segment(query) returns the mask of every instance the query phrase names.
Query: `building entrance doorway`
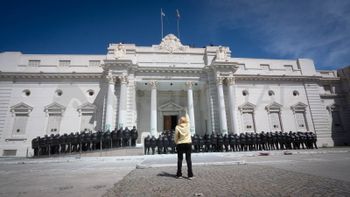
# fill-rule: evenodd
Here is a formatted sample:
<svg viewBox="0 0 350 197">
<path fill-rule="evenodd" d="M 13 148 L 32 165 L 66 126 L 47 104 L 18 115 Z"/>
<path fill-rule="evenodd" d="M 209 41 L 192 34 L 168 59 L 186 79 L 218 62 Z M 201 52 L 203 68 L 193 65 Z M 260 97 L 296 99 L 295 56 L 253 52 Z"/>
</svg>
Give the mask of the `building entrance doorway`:
<svg viewBox="0 0 350 197">
<path fill-rule="evenodd" d="M 176 124 L 177 126 L 178 116 L 176 115 L 164 115 L 163 120 L 164 120 L 163 125 L 164 125 L 164 129 L 162 130 L 175 130 Z"/>
</svg>

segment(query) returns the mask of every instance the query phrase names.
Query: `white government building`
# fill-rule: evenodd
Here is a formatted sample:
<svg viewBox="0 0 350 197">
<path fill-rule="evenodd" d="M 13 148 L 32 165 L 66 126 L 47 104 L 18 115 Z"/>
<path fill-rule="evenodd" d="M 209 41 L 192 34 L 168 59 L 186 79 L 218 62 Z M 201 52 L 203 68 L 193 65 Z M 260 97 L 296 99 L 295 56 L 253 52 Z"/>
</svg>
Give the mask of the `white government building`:
<svg viewBox="0 0 350 197">
<path fill-rule="evenodd" d="M 31 140 L 38 136 L 76 132 L 88 129 L 93 131 L 136 126 L 139 133 L 138 143 L 143 143 L 142 138 L 148 134 L 158 136 L 159 132 L 174 128 L 180 115 L 187 109 L 190 117 L 192 134 L 229 133 L 272 131 L 308 131 L 317 133 L 319 146 L 329 146 L 349 144 L 350 112 L 350 68 L 327 71 L 317 71 L 312 60 L 308 59 L 285 60 L 244 58 L 232 57 L 228 47 L 208 46 L 201 48 L 193 48 L 182 44 L 176 36 L 170 34 L 163 38 L 159 45 L 145 46 L 135 46 L 135 44 L 109 44 L 107 55 L 68 55 L 46 54 L 23 54 L 19 52 L 0 52 L 0 156 L 32 156 Z"/>
</svg>

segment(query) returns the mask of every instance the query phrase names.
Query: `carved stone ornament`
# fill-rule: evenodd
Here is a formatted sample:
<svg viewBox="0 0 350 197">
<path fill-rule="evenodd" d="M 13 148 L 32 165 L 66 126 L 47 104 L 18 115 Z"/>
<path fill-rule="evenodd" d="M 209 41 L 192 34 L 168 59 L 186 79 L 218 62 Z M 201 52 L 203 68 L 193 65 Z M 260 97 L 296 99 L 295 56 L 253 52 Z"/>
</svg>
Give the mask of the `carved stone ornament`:
<svg viewBox="0 0 350 197">
<path fill-rule="evenodd" d="M 225 47 L 220 46 L 218 50 L 216 52 L 216 60 L 219 61 L 228 61 L 228 53 L 227 55 L 228 49 Z"/>
<path fill-rule="evenodd" d="M 170 52 L 171 53 L 178 50 L 180 51 L 184 51 L 188 48 L 184 46 L 183 46 L 180 41 L 176 36 L 172 34 L 169 34 L 163 38 L 159 46 L 159 49 L 166 50 Z"/>
<path fill-rule="evenodd" d="M 110 83 L 115 83 L 115 81 L 116 77 L 114 76 L 113 75 L 111 71 L 110 70 L 106 76 L 106 80 Z"/>
<path fill-rule="evenodd" d="M 125 56 L 126 55 L 126 51 L 125 46 L 121 43 L 119 43 L 114 50 L 114 55 L 116 59 L 118 59 Z"/>
<path fill-rule="evenodd" d="M 150 85 L 152 89 L 156 89 L 158 84 L 158 82 L 156 81 L 150 81 L 149 84 Z"/>
<path fill-rule="evenodd" d="M 227 84 L 230 85 L 235 85 L 235 78 L 233 77 L 228 77 L 227 80 Z"/>
<path fill-rule="evenodd" d="M 216 81 L 217 85 L 222 85 L 225 78 L 221 77 L 217 77 Z"/>
<path fill-rule="evenodd" d="M 192 89 L 193 83 L 192 81 L 188 81 L 186 82 L 186 86 L 188 89 Z"/>
<path fill-rule="evenodd" d="M 125 75 L 121 76 L 118 77 L 120 81 L 120 83 L 128 83 L 129 81 L 128 82 L 128 77 Z"/>
</svg>

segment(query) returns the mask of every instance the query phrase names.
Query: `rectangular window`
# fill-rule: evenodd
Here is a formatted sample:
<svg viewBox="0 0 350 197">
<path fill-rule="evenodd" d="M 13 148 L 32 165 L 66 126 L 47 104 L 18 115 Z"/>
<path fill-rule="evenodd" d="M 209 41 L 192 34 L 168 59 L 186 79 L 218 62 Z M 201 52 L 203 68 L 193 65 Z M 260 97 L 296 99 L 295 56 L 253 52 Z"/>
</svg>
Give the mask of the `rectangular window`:
<svg viewBox="0 0 350 197">
<path fill-rule="evenodd" d="M 15 135 L 23 135 L 25 134 L 25 130 L 27 125 L 28 118 L 28 114 L 15 114 L 15 118 L 14 123 L 12 134 Z"/>
<path fill-rule="evenodd" d="M 17 150 L 15 149 L 13 150 L 3 150 L 3 156 L 16 156 Z"/>
<path fill-rule="evenodd" d="M 81 131 L 88 130 L 89 130 L 93 131 L 94 129 L 94 124 L 92 119 L 93 113 L 82 113 L 81 118 Z"/>
<path fill-rule="evenodd" d="M 58 113 L 51 113 L 53 114 L 49 114 L 47 129 L 47 134 L 52 134 L 59 133 L 60 129 L 60 125 L 62 117 L 62 115 Z"/>
<path fill-rule="evenodd" d="M 89 62 L 89 66 L 92 67 L 96 67 L 100 66 L 100 60 L 90 60 Z"/>
<path fill-rule="evenodd" d="M 286 71 L 293 71 L 293 66 L 291 65 L 284 65 Z"/>
<path fill-rule="evenodd" d="M 260 67 L 262 70 L 270 70 L 270 65 L 266 64 L 261 64 Z"/>
<path fill-rule="evenodd" d="M 62 67 L 70 66 L 71 62 L 70 60 L 59 60 L 59 66 Z"/>
<path fill-rule="evenodd" d="M 36 67 L 40 66 L 40 62 L 42 61 L 39 60 L 29 60 L 28 62 L 28 66 L 32 67 Z"/>
<path fill-rule="evenodd" d="M 306 132 L 308 130 L 305 117 L 305 113 L 303 112 L 296 112 L 295 114 L 297 125 L 297 130 L 302 132 Z"/>
<path fill-rule="evenodd" d="M 272 126 L 271 130 L 272 128 L 272 131 L 279 131 L 283 130 L 281 128 L 280 117 L 278 112 L 273 112 L 269 114 L 270 120 Z"/>
<path fill-rule="evenodd" d="M 244 132 L 253 132 L 255 131 L 253 118 L 253 114 L 250 112 L 244 112 L 243 115 L 243 124 Z"/>
</svg>

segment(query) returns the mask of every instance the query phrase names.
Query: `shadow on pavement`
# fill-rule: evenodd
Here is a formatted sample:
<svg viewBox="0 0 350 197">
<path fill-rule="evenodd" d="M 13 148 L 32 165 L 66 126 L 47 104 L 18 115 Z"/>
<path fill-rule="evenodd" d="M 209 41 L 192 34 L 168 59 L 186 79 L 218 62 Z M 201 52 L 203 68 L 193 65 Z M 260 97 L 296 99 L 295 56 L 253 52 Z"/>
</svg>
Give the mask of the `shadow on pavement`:
<svg viewBox="0 0 350 197">
<path fill-rule="evenodd" d="M 167 172 L 163 172 L 165 171 L 162 172 L 158 174 L 157 175 L 157 176 L 166 177 L 176 178 L 176 175 L 175 174 L 171 174 Z"/>
</svg>

